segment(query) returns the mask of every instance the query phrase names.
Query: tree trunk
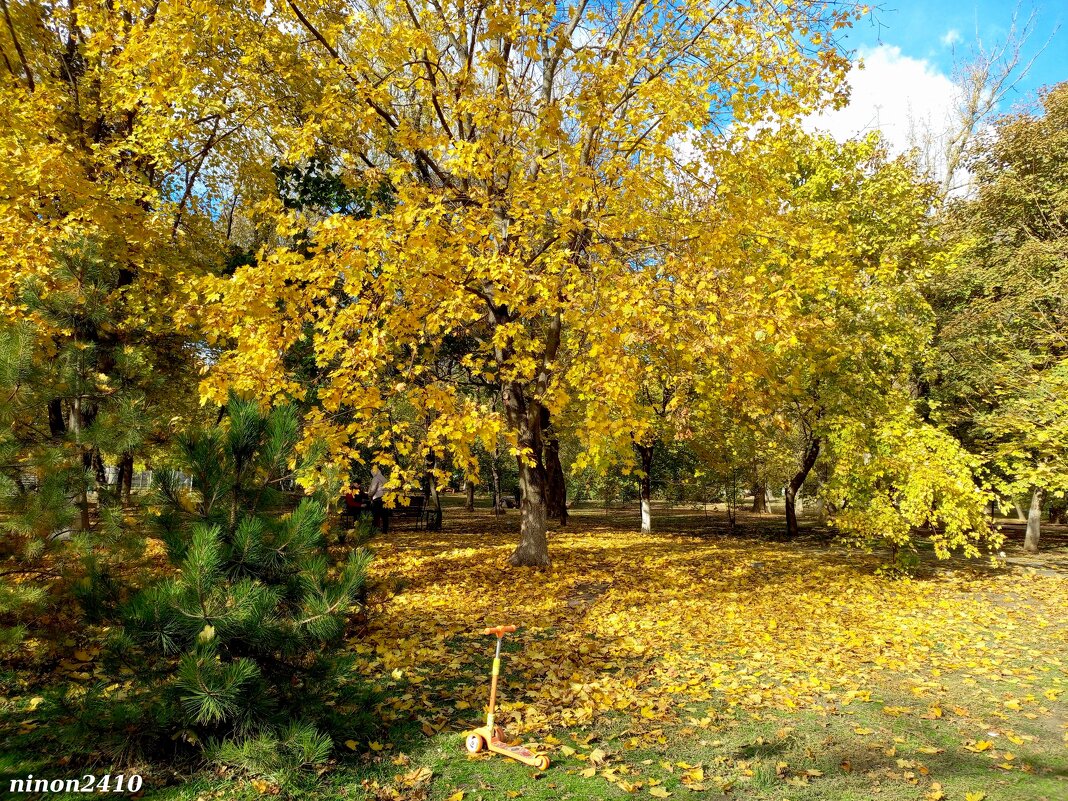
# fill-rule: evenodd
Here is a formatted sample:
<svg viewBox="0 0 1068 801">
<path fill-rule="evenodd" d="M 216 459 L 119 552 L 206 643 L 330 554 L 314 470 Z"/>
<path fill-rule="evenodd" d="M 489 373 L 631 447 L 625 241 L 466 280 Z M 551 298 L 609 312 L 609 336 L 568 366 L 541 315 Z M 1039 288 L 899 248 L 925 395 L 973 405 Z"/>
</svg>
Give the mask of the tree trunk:
<svg viewBox="0 0 1068 801">
<path fill-rule="evenodd" d="M 546 488 L 543 473 L 536 464 L 531 464 L 521 454 L 518 458 L 519 475 L 521 528 L 519 544 L 508 561 L 514 566 L 548 566 L 550 562 L 548 551 L 547 531 L 548 511 L 546 500 Z"/>
<path fill-rule="evenodd" d="M 653 461 L 654 449 L 655 444 L 643 445 L 635 443 L 634 447 L 640 458 L 642 472 L 640 478 L 641 533 L 652 533 L 651 488 L 651 469 Z"/>
<path fill-rule="evenodd" d="M 442 513 L 435 472 L 437 455 L 431 451 L 426 458 L 427 471 L 425 477 L 424 507 L 426 515 L 426 525 L 428 531 L 439 531 L 442 527 Z"/>
<path fill-rule="evenodd" d="M 122 454 L 119 462 L 117 479 L 116 480 L 120 498 L 123 505 L 129 505 L 131 500 L 132 486 L 132 480 L 134 464 L 133 454 L 128 451 Z"/>
<path fill-rule="evenodd" d="M 797 495 L 818 457 L 820 449 L 820 437 L 814 437 L 810 441 L 803 457 L 799 471 L 793 476 L 785 489 L 784 497 L 786 509 L 787 529 L 788 537 L 793 538 L 797 537 L 799 532 L 795 506 Z"/>
<path fill-rule="evenodd" d="M 1040 530 L 1042 501 L 1042 490 L 1037 487 L 1033 489 L 1031 502 L 1027 518 L 1027 522 L 1024 547 L 1024 550 L 1029 553 L 1037 553 L 1039 549 Z"/>
<path fill-rule="evenodd" d="M 439 494 L 435 479 L 431 480 L 429 488 L 430 496 L 428 505 L 427 526 L 427 530 L 438 531 L 442 530 L 443 517 Z"/>
<path fill-rule="evenodd" d="M 541 406 L 537 400 L 526 397 L 523 385 L 513 382 L 502 386 L 502 399 L 507 418 L 517 435 L 520 502 L 520 541 L 508 561 L 514 566 L 547 566 L 550 562 L 548 550 L 547 529 L 548 513 L 545 471 L 542 463 Z"/>
<path fill-rule="evenodd" d="M 547 500 L 549 516 L 558 519 L 561 525 L 566 525 L 568 516 L 566 501 L 566 482 L 559 454 L 559 441 L 549 426 L 549 419 L 548 410 L 543 410 L 542 419 L 543 432 L 547 431 L 544 450 L 544 465 L 546 477 Z"/>
<path fill-rule="evenodd" d="M 91 460 L 98 488 L 107 486 L 107 477 L 106 468 L 98 447 L 93 447 L 91 454 Z"/>
<path fill-rule="evenodd" d="M 1013 498 L 1013 505 L 1015 509 L 1018 521 L 1023 522 L 1027 520 L 1027 516 L 1024 512 L 1022 506 L 1016 498 Z"/>
<path fill-rule="evenodd" d="M 73 500 L 74 505 L 79 509 L 79 515 L 74 524 L 76 531 L 87 531 L 90 527 L 88 495 L 84 473 L 91 469 L 91 452 L 87 450 L 81 445 L 82 420 L 81 397 L 75 397 L 71 402 L 70 411 L 67 424 L 67 428 L 73 436 L 75 442 L 81 452 L 81 459 L 83 474 L 78 477 Z"/>
<path fill-rule="evenodd" d="M 474 512 L 474 507 L 475 485 L 473 481 L 467 480 L 465 483 L 466 498 L 465 507 L 465 511 Z"/>
<path fill-rule="evenodd" d="M 50 435 L 53 439 L 57 439 L 63 436 L 66 432 L 66 426 L 64 420 L 62 408 L 62 404 L 60 399 L 54 399 L 49 401 L 47 406 Z"/>
<path fill-rule="evenodd" d="M 502 507 L 499 464 L 498 465 L 499 453 L 499 448 L 495 447 L 492 457 L 491 466 L 491 477 L 492 487 L 491 487 L 493 507 L 495 515 L 499 515 L 501 511 Z"/>
<path fill-rule="evenodd" d="M 1068 506 L 1066 506 L 1065 502 L 1062 501 L 1051 504 L 1048 521 L 1051 524 L 1064 524 L 1065 522 L 1066 514 L 1068 514 Z"/>
<path fill-rule="evenodd" d="M 752 513 L 761 514 L 768 514 L 767 493 L 767 483 L 765 479 L 757 478 L 754 482 L 752 489 L 753 499 L 751 510 Z"/>
</svg>

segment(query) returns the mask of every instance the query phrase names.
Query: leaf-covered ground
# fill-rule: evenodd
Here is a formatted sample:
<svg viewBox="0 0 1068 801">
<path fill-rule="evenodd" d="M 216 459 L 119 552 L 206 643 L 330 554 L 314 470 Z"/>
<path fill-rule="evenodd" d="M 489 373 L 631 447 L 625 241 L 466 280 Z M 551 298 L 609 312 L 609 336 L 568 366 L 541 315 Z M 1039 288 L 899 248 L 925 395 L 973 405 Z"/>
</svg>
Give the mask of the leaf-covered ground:
<svg viewBox="0 0 1068 801">
<path fill-rule="evenodd" d="M 553 568 L 543 571 L 507 569 L 515 512 L 498 524 L 485 510 L 468 516 L 450 508 L 445 533 L 428 533 L 403 527 L 376 541 L 367 610 L 352 619 L 350 646 L 359 656 L 359 679 L 376 689 L 380 727 L 371 733 L 354 731 L 341 760 L 306 786 L 316 798 L 492 801 L 496 799 L 715 798 L 774 800 L 1063 801 L 1068 797 L 1068 549 L 1056 541 L 1039 558 L 1025 559 L 1012 541 L 1002 564 L 924 561 L 915 580 L 878 576 L 880 558 L 847 551 L 816 537 L 799 544 L 771 540 L 781 520 L 754 517 L 738 537 L 713 524 L 697 535 L 686 521 L 675 521 L 676 532 L 641 535 L 613 527 L 601 513 L 580 515 L 551 538 Z M 468 756 L 461 736 L 484 716 L 493 639 L 477 633 L 482 627 L 507 621 L 523 627 L 506 640 L 500 718 L 509 734 L 548 753 L 553 765 L 543 773 L 497 756 Z M 270 796 L 280 791 L 268 778 L 243 778 L 225 773 L 152 780 L 145 796 L 189 801 Z M 47 692 L 42 680 L 9 681 L 21 689 L 0 700 L 6 720 L 31 737 L 49 726 L 34 702 Z M 0 777 L 66 774 L 51 759 L 0 748 Z M 73 634 L 58 679 L 90 680 L 97 649 Z"/>
<path fill-rule="evenodd" d="M 923 579 L 903 580 L 877 576 L 878 559 L 841 551 L 732 538 L 630 533 L 582 522 L 552 537 L 553 568 L 543 572 L 506 569 L 512 539 L 481 533 L 398 532 L 376 547 L 370 629 L 355 646 L 364 658 L 364 672 L 382 694 L 380 738 L 355 744 L 375 770 L 365 789 L 382 798 L 428 794 L 434 798 L 593 798 L 635 795 L 694 797 L 700 793 L 774 799 L 836 798 L 1019 799 L 1068 799 L 1068 573 L 1055 558 L 1030 567 L 949 564 L 920 571 Z M 549 752 L 554 765 L 544 774 L 498 757 L 467 757 L 459 733 L 479 720 L 485 700 L 492 639 L 475 634 L 483 626 L 505 622 L 523 625 L 506 645 L 503 719 L 510 734 Z"/>
</svg>

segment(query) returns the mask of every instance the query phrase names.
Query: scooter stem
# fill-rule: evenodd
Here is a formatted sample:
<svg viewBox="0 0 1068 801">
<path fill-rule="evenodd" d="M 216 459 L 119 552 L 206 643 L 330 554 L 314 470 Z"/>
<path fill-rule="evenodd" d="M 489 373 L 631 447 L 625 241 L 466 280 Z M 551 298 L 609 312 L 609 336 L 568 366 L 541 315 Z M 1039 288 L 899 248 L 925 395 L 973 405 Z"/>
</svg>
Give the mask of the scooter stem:
<svg viewBox="0 0 1068 801">
<path fill-rule="evenodd" d="M 495 706 L 497 687 L 500 665 L 500 653 L 503 636 L 498 634 L 495 655 L 492 665 L 490 699 L 486 725 L 491 737 L 493 736 Z"/>
</svg>

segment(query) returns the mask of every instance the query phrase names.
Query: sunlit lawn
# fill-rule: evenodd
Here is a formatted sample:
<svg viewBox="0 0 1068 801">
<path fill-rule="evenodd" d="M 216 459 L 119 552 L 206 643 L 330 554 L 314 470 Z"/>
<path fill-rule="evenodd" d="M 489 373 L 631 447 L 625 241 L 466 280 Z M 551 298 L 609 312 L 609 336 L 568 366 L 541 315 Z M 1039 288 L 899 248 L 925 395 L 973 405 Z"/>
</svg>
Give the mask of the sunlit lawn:
<svg viewBox="0 0 1068 801">
<path fill-rule="evenodd" d="M 322 797 L 440 799 L 674 797 L 723 797 L 746 799 L 978 799 L 1028 801 L 1068 799 L 1068 571 L 1063 546 L 1029 566 L 925 562 L 916 580 L 877 576 L 880 558 L 811 542 L 796 544 L 714 534 L 636 534 L 621 530 L 601 514 L 582 515 L 552 537 L 553 568 L 542 572 L 507 569 L 515 513 L 499 524 L 484 510 L 468 516 L 451 509 L 442 534 L 401 528 L 376 543 L 368 613 L 352 623 L 351 646 L 360 656 L 361 674 L 378 691 L 380 729 L 353 734 L 349 755 L 314 784 Z M 479 723 L 486 698 L 492 639 L 476 634 L 483 626 L 506 622 L 523 626 L 506 644 L 500 720 L 515 738 L 545 750 L 553 764 L 543 773 L 497 756 L 467 756 L 461 732 Z M 181 798 L 254 797 L 278 790 L 270 781 L 218 775 L 156 792 Z M 25 753 L 0 767 L 17 775 L 27 765 Z M 7 701 L 10 711 L 26 700 L 15 696 Z M 1011 562 L 1018 554 L 1018 544 L 1006 547 Z"/>
</svg>

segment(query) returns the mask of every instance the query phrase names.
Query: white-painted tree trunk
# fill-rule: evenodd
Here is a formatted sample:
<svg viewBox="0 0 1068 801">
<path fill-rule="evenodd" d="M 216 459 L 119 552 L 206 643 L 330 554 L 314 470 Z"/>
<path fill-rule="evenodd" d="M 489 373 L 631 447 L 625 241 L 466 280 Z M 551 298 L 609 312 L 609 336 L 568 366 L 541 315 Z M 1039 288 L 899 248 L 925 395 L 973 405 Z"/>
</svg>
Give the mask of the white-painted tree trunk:
<svg viewBox="0 0 1068 801">
<path fill-rule="evenodd" d="M 649 498 L 641 498 L 641 533 L 648 533 L 652 532 L 652 517 L 651 504 Z"/>
<path fill-rule="evenodd" d="M 1041 515 L 1042 493 L 1042 489 L 1036 488 L 1032 492 L 1032 497 L 1027 519 L 1027 524 L 1025 538 L 1024 550 L 1029 553 L 1037 553 L 1039 549 Z"/>
</svg>

